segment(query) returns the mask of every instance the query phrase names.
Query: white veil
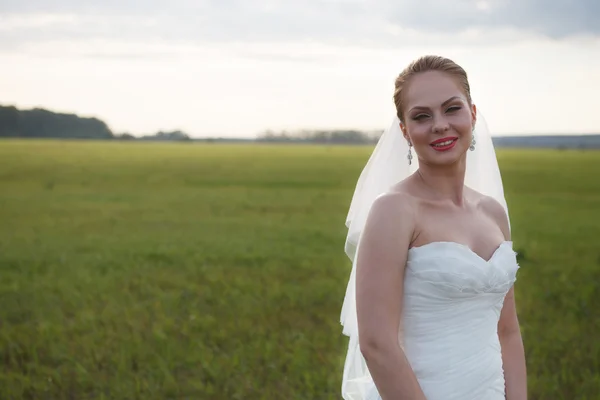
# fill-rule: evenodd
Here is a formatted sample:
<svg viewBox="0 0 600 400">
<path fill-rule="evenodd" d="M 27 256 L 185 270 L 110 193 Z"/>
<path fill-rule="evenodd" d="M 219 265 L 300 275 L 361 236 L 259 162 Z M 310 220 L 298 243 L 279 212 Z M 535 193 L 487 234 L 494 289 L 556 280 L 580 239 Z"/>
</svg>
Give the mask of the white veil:
<svg viewBox="0 0 600 400">
<path fill-rule="evenodd" d="M 344 400 L 369 400 L 374 385 L 364 359 L 359 348 L 355 290 L 356 258 L 359 240 L 371 206 L 376 198 L 387 191 L 391 186 L 407 177 L 418 169 L 418 160 L 415 156 L 409 166 L 407 158 L 409 147 L 400 129 L 398 116 L 394 116 L 389 128 L 384 131 L 368 161 L 359 177 L 350 206 L 346 221 L 348 232 L 345 244 L 345 252 L 353 264 L 341 312 L 341 322 L 344 334 L 349 336 L 349 345 L 343 373 L 342 394 Z M 483 194 L 493 197 L 504 207 L 508 216 L 508 209 L 505 199 L 501 176 L 490 132 L 484 119 L 478 109 L 474 133 L 476 144 L 474 151 L 467 151 L 465 185 Z"/>
</svg>

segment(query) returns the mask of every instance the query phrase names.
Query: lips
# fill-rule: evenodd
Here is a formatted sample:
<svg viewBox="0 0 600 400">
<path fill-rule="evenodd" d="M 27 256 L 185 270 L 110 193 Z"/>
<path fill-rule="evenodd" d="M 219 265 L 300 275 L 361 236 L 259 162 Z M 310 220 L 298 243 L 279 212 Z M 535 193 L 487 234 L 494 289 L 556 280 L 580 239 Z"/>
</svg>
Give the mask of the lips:
<svg viewBox="0 0 600 400">
<path fill-rule="evenodd" d="M 438 139 L 429 144 L 434 150 L 439 151 L 446 151 L 454 147 L 456 143 L 458 138 L 456 137 L 447 137 L 439 139 Z"/>
</svg>

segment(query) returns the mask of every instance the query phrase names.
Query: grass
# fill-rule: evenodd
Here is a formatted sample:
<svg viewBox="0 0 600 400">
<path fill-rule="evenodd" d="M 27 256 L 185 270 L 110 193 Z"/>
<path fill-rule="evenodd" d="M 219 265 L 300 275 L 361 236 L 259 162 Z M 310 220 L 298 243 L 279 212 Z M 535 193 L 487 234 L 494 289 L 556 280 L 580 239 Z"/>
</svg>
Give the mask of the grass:
<svg viewBox="0 0 600 400">
<path fill-rule="evenodd" d="M 218 145 L 45 141 L 1 141 L 0 152 L 0 399 L 338 399 L 346 343 L 338 319 L 350 267 L 343 251 L 344 221 L 356 180 L 372 148 L 364 147 L 257 145 Z M 600 324 L 600 221 L 600 152 L 502 150 L 498 151 L 511 213 L 514 245 L 522 255 L 516 294 L 527 355 L 530 399 L 598 399 L 600 391 L 600 342 L 596 339 Z"/>
</svg>

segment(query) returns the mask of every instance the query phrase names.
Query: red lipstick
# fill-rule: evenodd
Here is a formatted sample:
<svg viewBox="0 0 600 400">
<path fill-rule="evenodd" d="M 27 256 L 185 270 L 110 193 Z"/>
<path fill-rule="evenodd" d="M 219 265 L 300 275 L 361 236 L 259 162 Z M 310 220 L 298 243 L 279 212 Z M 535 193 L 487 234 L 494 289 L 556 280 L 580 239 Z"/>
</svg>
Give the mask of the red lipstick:
<svg viewBox="0 0 600 400">
<path fill-rule="evenodd" d="M 430 145 L 434 150 L 439 151 L 445 151 L 449 150 L 454 147 L 457 141 L 458 137 L 445 137 L 436 140 L 430 143 Z"/>
</svg>

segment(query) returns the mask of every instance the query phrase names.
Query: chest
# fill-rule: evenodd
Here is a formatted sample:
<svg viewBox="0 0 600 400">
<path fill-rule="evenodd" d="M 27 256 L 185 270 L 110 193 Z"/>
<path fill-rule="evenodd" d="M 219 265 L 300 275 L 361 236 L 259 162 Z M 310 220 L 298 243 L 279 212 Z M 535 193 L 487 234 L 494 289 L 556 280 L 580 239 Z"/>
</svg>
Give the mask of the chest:
<svg viewBox="0 0 600 400">
<path fill-rule="evenodd" d="M 414 241 L 412 246 L 419 246 L 433 242 L 454 242 L 464 244 L 483 257 L 492 254 L 500 242 L 504 241 L 504 236 L 496 221 L 480 209 L 463 210 L 459 212 L 442 207 L 425 207 L 418 215 Z"/>
</svg>

